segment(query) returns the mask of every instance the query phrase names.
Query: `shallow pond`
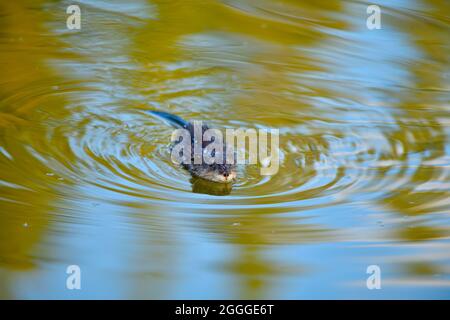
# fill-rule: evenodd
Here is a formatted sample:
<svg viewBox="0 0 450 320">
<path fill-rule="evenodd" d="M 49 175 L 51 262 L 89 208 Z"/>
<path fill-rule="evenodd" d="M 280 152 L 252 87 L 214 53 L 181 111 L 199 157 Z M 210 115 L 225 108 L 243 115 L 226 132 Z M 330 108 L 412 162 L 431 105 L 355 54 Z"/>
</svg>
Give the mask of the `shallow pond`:
<svg viewBox="0 0 450 320">
<path fill-rule="evenodd" d="M 381 8 L 381 29 L 367 29 L 367 3 L 358 1 L 236 0 L 130 1 L 77 1 L 81 10 L 81 29 L 70 30 L 66 26 L 68 1 L 1 1 L 0 17 L 0 298 L 369 298 L 450 298 L 450 6 L 448 1 L 376 1 Z M 171 162 L 168 145 L 172 128 L 144 112 L 149 109 L 170 111 L 187 119 L 204 120 L 217 127 L 272 128 L 280 129 L 280 169 L 274 176 L 260 176 L 258 166 L 244 167 L 231 191 L 192 181 L 189 174 Z M 67 266 L 76 264 L 81 270 L 81 290 L 66 289 Z M 375 265 L 381 270 L 381 290 L 367 289 L 368 267 Z"/>
</svg>

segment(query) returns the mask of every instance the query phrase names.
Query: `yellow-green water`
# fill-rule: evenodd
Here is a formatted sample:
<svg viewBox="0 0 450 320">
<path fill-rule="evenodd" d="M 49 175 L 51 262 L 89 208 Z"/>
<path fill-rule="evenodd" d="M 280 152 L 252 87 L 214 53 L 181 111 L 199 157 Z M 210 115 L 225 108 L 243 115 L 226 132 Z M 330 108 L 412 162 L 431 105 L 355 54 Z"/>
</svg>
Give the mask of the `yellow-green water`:
<svg viewBox="0 0 450 320">
<path fill-rule="evenodd" d="M 0 11 L 0 298 L 450 298 L 450 36 L 450 4 L 447 0 L 377 1 L 382 11 L 382 30 L 367 30 L 366 1 L 189 0 L 177 1 L 81 1 L 81 30 L 66 29 L 66 8 L 72 1 L 1 1 Z M 275 128 L 280 130 L 281 167 L 276 176 L 262 177 L 254 167 L 245 168 L 229 195 L 215 196 L 208 185 L 192 185 L 189 174 L 171 163 L 168 148 L 171 128 L 142 112 L 151 109 L 170 111 L 188 119 L 203 119 L 218 127 Z M 75 264 L 82 269 L 82 290 L 66 290 L 66 267 Z M 367 290 L 367 266 L 378 265 L 382 273 L 382 290 Z"/>
</svg>

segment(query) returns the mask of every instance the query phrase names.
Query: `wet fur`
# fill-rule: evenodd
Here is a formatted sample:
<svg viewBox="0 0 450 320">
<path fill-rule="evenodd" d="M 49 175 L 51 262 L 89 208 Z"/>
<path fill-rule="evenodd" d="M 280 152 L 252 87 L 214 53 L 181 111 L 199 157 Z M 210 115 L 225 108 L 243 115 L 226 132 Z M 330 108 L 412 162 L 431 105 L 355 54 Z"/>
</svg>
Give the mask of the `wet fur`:
<svg viewBox="0 0 450 320">
<path fill-rule="evenodd" d="M 202 178 L 206 180 L 222 183 L 230 183 L 236 179 L 236 164 L 216 164 L 218 163 L 208 164 L 204 163 L 200 164 L 194 164 L 194 125 L 191 123 L 175 115 L 169 113 L 157 111 L 150 111 L 150 113 L 162 118 L 171 124 L 172 126 L 185 129 L 189 131 L 191 138 L 191 164 L 183 164 L 183 167 L 189 171 L 193 176 Z M 208 141 L 202 141 L 202 157 L 203 155 L 203 150 L 212 142 Z M 202 126 L 202 137 L 204 132 L 210 128 L 204 124 Z M 223 154 L 225 158 L 227 145 L 225 143 Z M 179 141 L 174 143 L 176 144 L 180 142 Z"/>
</svg>

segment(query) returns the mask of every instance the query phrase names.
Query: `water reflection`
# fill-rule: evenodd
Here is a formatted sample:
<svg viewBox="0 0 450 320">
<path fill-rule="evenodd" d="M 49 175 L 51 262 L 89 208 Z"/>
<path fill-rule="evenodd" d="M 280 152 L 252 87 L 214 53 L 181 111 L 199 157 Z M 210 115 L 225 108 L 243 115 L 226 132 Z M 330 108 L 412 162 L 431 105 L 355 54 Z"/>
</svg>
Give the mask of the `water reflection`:
<svg viewBox="0 0 450 320">
<path fill-rule="evenodd" d="M 212 195 L 220 196 L 229 195 L 231 192 L 232 188 L 232 184 L 227 184 L 210 182 L 200 178 L 192 178 L 190 181 L 192 185 L 192 191 L 196 193 Z"/>
<path fill-rule="evenodd" d="M 415 3 L 391 2 L 381 4 L 383 29 L 371 32 L 365 28 L 366 3 L 333 0 L 315 4 L 292 1 L 135 1 L 128 3 L 82 0 L 82 31 L 70 31 L 65 28 L 67 2 L 25 1 L 0 3 L 0 59 L 2 63 L 0 97 L 0 290 L 2 297 L 88 298 L 109 297 L 191 298 L 406 297 L 448 297 L 449 175 L 448 59 L 448 4 L 425 0 Z M 257 166 L 249 166 L 233 188 L 196 179 L 170 162 L 169 141 L 171 129 L 141 111 L 151 109 L 169 111 L 188 119 L 204 120 L 217 127 L 280 128 L 281 168 L 276 176 L 261 177 Z M 66 265 L 80 263 L 88 275 L 85 285 L 95 290 L 79 293 L 61 292 Z M 381 296 L 375 296 L 362 286 L 347 283 L 364 283 L 368 264 L 380 264 L 387 279 Z M 29 283 L 45 283 L 45 292 L 33 290 Z M 104 274 L 112 275 L 117 281 L 111 283 Z"/>
</svg>

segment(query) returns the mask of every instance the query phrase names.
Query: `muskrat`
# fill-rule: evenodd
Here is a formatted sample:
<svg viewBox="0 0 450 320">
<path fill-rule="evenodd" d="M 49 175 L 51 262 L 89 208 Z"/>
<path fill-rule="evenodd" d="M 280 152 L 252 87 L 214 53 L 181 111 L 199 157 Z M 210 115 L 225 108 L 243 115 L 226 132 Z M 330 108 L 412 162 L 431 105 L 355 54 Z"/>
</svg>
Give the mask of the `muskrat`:
<svg viewBox="0 0 450 320">
<path fill-rule="evenodd" d="M 219 183 L 232 183 L 236 178 L 237 174 L 235 161 L 232 163 L 225 163 L 227 162 L 207 164 L 203 160 L 201 164 L 194 164 L 194 124 L 181 118 L 181 117 L 166 112 L 158 111 L 148 111 L 153 115 L 157 116 L 163 119 L 175 128 L 185 129 L 189 132 L 191 139 L 191 159 L 190 163 L 182 163 L 183 167 L 190 172 L 192 176 Z M 202 156 L 204 149 L 213 141 L 202 141 L 201 145 L 202 147 Z M 206 124 L 202 124 L 202 136 L 209 128 Z M 228 145 L 224 144 L 224 150 L 223 155 L 226 155 Z M 175 144 L 182 142 L 181 140 L 175 142 Z"/>
</svg>

